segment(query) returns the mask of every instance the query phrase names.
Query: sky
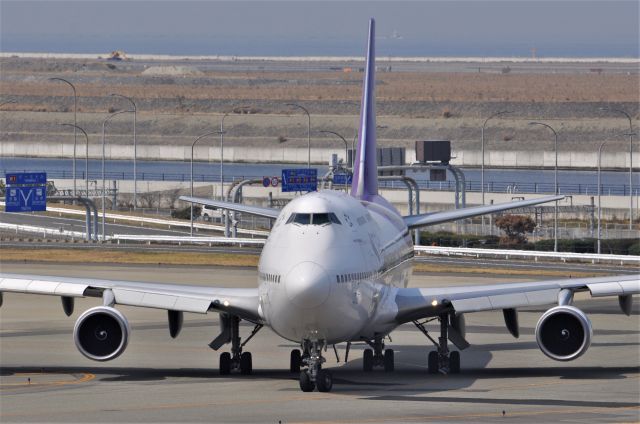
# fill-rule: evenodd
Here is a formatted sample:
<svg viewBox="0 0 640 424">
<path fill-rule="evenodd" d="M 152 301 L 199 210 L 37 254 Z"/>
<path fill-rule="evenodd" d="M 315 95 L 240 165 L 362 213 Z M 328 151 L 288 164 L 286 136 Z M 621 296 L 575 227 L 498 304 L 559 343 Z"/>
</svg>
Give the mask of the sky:
<svg viewBox="0 0 640 424">
<path fill-rule="evenodd" d="M 639 24 L 640 2 L 572 0 L 556 1 L 526 0 L 496 1 L 475 0 L 423 1 L 193 1 L 58 1 L 0 0 L 0 47 L 2 51 L 17 51 L 97 53 L 119 49 L 133 53 L 179 54 L 292 55 L 361 55 L 369 17 L 376 17 L 379 54 L 401 56 L 473 55 L 482 56 L 528 56 L 535 47 L 539 56 L 609 56 L 640 57 Z"/>
</svg>

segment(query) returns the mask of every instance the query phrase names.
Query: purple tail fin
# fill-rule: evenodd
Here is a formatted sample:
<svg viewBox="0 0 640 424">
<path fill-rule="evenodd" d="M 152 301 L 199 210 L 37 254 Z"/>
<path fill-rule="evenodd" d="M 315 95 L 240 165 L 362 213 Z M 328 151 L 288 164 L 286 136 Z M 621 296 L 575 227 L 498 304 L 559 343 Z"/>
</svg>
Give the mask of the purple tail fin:
<svg viewBox="0 0 640 424">
<path fill-rule="evenodd" d="M 363 88 L 358 145 L 353 169 L 354 173 L 352 183 L 351 196 L 367 201 L 378 194 L 377 169 L 376 146 L 376 127 L 375 104 L 375 20 L 370 18 L 369 25 L 368 45 Z"/>
</svg>

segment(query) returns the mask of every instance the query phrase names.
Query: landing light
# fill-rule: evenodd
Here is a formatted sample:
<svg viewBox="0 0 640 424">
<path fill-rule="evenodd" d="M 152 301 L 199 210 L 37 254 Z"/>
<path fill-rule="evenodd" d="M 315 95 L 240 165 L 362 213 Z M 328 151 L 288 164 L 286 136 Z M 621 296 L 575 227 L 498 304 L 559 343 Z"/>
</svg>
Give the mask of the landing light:
<svg viewBox="0 0 640 424">
<path fill-rule="evenodd" d="M 435 307 L 436 306 L 438 305 L 438 301 L 439 300 L 435 299 L 431 302 L 431 305 Z"/>
<path fill-rule="evenodd" d="M 229 301 L 225 300 L 223 303 L 224 307 L 228 307 L 229 305 Z"/>
</svg>

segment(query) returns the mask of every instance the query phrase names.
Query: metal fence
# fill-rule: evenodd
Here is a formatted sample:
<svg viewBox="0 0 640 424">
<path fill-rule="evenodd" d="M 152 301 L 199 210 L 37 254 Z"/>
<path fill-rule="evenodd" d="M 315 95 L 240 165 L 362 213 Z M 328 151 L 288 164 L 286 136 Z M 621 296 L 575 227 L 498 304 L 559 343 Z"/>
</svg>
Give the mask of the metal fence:
<svg viewBox="0 0 640 424">
<path fill-rule="evenodd" d="M 554 193 L 554 184 L 538 182 L 486 182 L 485 187 L 485 193 L 538 193 L 543 194 Z M 191 173 L 169 173 L 139 172 L 137 176 L 138 181 L 153 181 L 190 182 Z M 592 195 L 598 195 L 597 184 L 593 183 L 584 184 L 576 183 L 558 183 L 559 194 Z M 433 191 L 455 191 L 455 181 L 445 181 L 439 182 L 422 179 L 415 179 L 421 189 Z M 626 196 L 630 194 L 629 184 L 601 184 L 601 195 L 611 195 Z M 105 172 L 105 178 L 109 180 L 133 180 L 133 172 L 117 172 Z M 194 182 L 200 183 L 205 182 L 215 183 L 220 181 L 220 176 L 215 174 L 194 174 Z M 72 179 L 72 171 L 59 170 L 46 172 L 49 179 Z M 482 186 L 480 181 L 469 180 L 465 182 L 465 192 L 481 192 Z M 248 175 L 238 176 L 225 176 L 224 182 L 231 182 L 239 180 L 263 178 L 263 175 Z M 380 181 L 379 186 L 385 188 L 405 188 L 403 183 L 395 181 Z M 102 179 L 102 173 L 97 172 L 89 172 L 89 180 Z M 79 181 L 86 179 L 84 171 L 78 171 L 76 177 Z M 637 196 L 640 192 L 640 188 L 634 186 L 633 194 Z"/>
</svg>

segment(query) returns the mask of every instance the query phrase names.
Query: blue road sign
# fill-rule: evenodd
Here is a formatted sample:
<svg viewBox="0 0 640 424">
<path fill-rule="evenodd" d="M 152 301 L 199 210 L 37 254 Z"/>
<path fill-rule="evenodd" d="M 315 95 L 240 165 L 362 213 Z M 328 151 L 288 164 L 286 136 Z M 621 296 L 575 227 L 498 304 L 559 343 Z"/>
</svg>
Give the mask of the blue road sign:
<svg viewBox="0 0 640 424">
<path fill-rule="evenodd" d="M 352 184 L 352 175 L 350 174 L 334 174 L 333 177 L 333 184 L 344 185 L 348 185 Z"/>
<path fill-rule="evenodd" d="M 32 186 L 39 185 L 46 185 L 46 172 L 38 172 L 36 173 L 9 173 L 5 174 L 7 186 L 16 185 L 28 185 Z"/>
<path fill-rule="evenodd" d="M 301 169 L 282 169 L 282 192 L 302 192 L 317 191 L 317 169 L 312 169 L 305 168 Z"/>
<path fill-rule="evenodd" d="M 5 208 L 5 212 L 21 212 L 42 211 L 46 211 L 46 173 L 11 173 L 5 175 L 7 183 L 6 187 Z"/>
</svg>

